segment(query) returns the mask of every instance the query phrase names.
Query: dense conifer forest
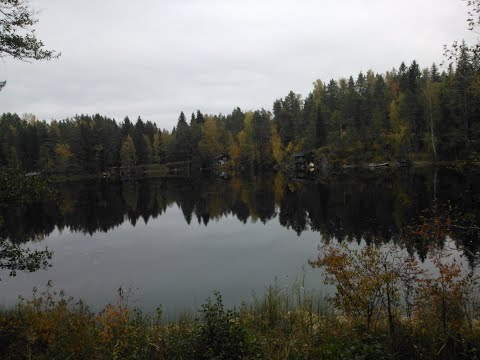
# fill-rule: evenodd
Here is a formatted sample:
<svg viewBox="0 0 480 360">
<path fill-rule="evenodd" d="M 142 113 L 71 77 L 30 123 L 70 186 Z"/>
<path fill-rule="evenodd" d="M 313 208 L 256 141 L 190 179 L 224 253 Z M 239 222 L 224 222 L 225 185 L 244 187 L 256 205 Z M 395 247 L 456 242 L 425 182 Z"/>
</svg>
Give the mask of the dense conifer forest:
<svg viewBox="0 0 480 360">
<path fill-rule="evenodd" d="M 409 66 L 402 62 L 399 67 L 381 75 L 370 70 L 357 76 L 324 82 L 318 80 L 314 82 L 312 91 L 305 97 L 292 91 L 273 103 L 273 112 L 266 110 L 244 111 L 237 107 L 230 114 L 208 115 L 198 111 L 189 118 L 181 112 L 176 126 L 170 131 L 158 128 L 153 119 L 131 121 L 127 116 L 122 122 L 100 115 L 78 115 L 68 119 L 48 121 L 40 120 L 31 114 L 21 115 L 6 113 L 0 117 L 0 166 L 6 166 L 25 171 L 41 171 L 61 173 L 95 173 L 111 167 L 140 165 L 181 161 L 192 161 L 196 168 L 208 166 L 212 159 L 221 154 L 230 154 L 234 166 L 264 168 L 287 162 L 293 152 L 318 150 L 325 153 L 329 158 L 348 163 L 367 161 L 430 161 L 477 160 L 480 149 L 480 67 L 475 51 L 463 43 L 455 48 L 454 62 L 441 71 L 437 65 L 422 69 L 414 60 Z"/>
</svg>

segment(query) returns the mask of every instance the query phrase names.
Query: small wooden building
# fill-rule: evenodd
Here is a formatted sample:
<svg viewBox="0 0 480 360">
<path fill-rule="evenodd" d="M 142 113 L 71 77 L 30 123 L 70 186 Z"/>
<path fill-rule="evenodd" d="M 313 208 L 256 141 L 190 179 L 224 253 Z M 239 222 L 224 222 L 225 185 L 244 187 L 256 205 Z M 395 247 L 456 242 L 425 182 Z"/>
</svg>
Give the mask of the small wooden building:
<svg viewBox="0 0 480 360">
<path fill-rule="evenodd" d="M 300 152 L 292 154 L 294 167 L 295 167 L 295 171 L 300 172 L 314 169 L 314 153 L 312 152 Z"/>
<path fill-rule="evenodd" d="M 311 152 L 300 152 L 292 154 L 292 156 L 295 162 L 304 162 L 308 163 L 313 161 L 314 157 L 314 156 L 313 152 L 309 151 Z"/>
<path fill-rule="evenodd" d="M 222 165 L 229 161 L 230 161 L 230 156 L 227 154 L 222 154 L 220 155 L 215 157 L 214 159 L 214 163 L 217 165 Z"/>
</svg>

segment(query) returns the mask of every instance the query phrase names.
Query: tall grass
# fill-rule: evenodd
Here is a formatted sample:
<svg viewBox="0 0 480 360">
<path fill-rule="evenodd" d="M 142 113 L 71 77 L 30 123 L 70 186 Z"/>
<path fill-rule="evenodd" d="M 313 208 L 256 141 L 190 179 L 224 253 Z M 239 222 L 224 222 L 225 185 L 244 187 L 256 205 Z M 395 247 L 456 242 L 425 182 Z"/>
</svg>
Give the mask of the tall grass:
<svg viewBox="0 0 480 360">
<path fill-rule="evenodd" d="M 302 282 L 296 282 L 292 287 L 281 287 L 277 284 L 268 287 L 263 296 L 253 296 L 251 301 L 242 303 L 238 309 L 225 309 L 220 293 L 215 293 L 194 313 L 185 311 L 173 321 L 166 319 L 160 306 L 155 314 L 144 314 L 140 309 L 129 306 L 131 293 L 119 289 L 117 303 L 106 305 L 100 312 L 93 312 L 84 302 L 65 297 L 63 292 L 55 292 L 50 283 L 42 294 L 35 289 L 30 299 L 21 298 L 14 309 L 0 311 L 0 359 L 102 358 L 133 359 L 245 359 L 253 358 L 272 359 L 286 358 L 299 359 L 312 358 L 319 350 L 320 333 L 336 322 L 333 311 L 319 294 L 305 289 Z"/>
<path fill-rule="evenodd" d="M 288 287 L 281 287 L 276 283 L 266 289 L 262 296 L 254 295 L 250 301 L 242 303 L 238 308 L 226 309 L 220 293 L 215 293 L 194 313 L 185 312 L 174 321 L 166 319 L 160 306 L 155 314 L 146 314 L 131 305 L 130 294 L 120 289 L 117 302 L 108 305 L 98 312 L 93 312 L 84 302 L 69 298 L 62 292 L 56 292 L 49 284 L 44 292 L 34 291 L 30 299 L 20 299 L 14 309 L 0 311 L 0 359 L 7 359 L 352 359 L 421 359 L 454 358 L 477 359 L 480 342 L 480 321 L 470 318 L 469 326 L 459 327 L 457 349 L 453 354 L 436 347 L 438 334 L 429 322 L 419 322 L 414 324 L 412 329 L 402 328 L 396 332 L 398 339 L 393 347 L 387 327 L 380 326 L 368 331 L 333 308 L 319 293 L 305 289 L 303 279 Z"/>
</svg>

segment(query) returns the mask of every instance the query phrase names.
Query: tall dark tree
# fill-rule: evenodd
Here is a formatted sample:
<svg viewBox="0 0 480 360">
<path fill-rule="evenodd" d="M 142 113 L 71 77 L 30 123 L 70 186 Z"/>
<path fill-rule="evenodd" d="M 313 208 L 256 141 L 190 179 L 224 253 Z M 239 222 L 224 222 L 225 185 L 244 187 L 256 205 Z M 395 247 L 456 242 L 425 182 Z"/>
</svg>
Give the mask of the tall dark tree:
<svg viewBox="0 0 480 360">
<path fill-rule="evenodd" d="M 283 99 L 276 100 L 273 107 L 274 114 L 277 127 L 281 138 L 284 143 L 287 144 L 294 140 L 298 134 L 300 138 L 304 131 L 304 126 L 301 114 L 302 104 L 300 96 L 292 91 Z"/>
<path fill-rule="evenodd" d="M 243 121 L 245 117 L 245 113 L 238 107 L 237 107 L 226 118 L 226 130 L 230 132 L 233 136 L 236 136 L 243 128 Z"/>
<path fill-rule="evenodd" d="M 179 117 L 176 128 L 175 137 L 175 155 L 178 160 L 186 160 L 191 158 L 192 147 L 192 143 L 190 127 L 187 122 L 185 116 L 182 111 Z"/>
</svg>

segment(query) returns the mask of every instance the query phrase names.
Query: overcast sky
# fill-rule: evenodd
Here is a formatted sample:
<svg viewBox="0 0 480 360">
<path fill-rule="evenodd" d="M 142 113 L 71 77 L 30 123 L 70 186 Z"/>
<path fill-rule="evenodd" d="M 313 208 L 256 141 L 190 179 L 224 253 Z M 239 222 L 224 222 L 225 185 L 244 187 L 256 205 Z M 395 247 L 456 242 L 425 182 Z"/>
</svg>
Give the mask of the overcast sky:
<svg viewBox="0 0 480 360">
<path fill-rule="evenodd" d="M 0 95 L 0 112 L 33 113 L 42 119 L 58 119 L 83 113 L 108 115 L 119 121 L 127 115 L 134 120 L 140 115 L 143 119 L 155 121 L 163 128 L 172 128 L 182 110 L 188 114 L 198 109 L 205 113 L 229 113 L 236 105 L 245 110 L 261 108 L 271 109 L 274 100 L 284 96 L 291 90 L 306 95 L 312 88 L 313 80 L 346 77 L 371 69 L 376 72 L 383 72 L 399 65 L 402 60 L 408 63 L 415 59 L 423 68 L 442 61 L 443 45 L 469 36 L 466 26 L 466 6 L 461 0 L 170 0 L 126 1 L 122 0 L 31 0 L 35 9 L 40 10 L 37 35 L 48 47 L 62 52 L 61 58 L 48 62 L 25 63 L 8 59 L 0 63 L 0 78 L 9 82 Z"/>
</svg>

